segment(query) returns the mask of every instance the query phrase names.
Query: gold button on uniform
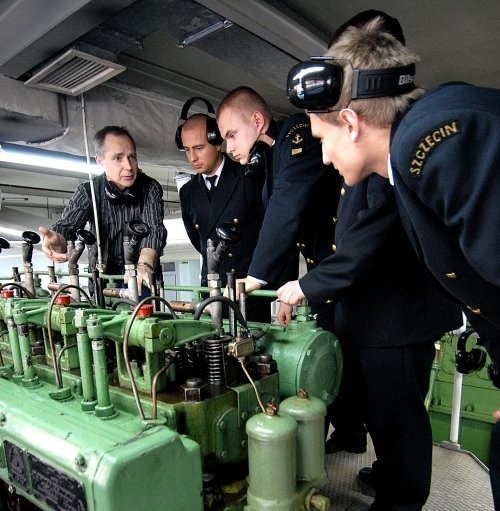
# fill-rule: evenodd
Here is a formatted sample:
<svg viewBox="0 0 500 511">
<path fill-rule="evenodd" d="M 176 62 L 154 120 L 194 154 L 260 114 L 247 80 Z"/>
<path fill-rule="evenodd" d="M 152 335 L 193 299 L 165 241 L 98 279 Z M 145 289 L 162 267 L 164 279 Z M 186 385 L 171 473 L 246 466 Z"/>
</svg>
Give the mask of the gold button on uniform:
<svg viewBox="0 0 500 511">
<path fill-rule="evenodd" d="M 232 271 L 230 272 L 235 273 L 235 269 L 234 268 L 230 270 Z"/>
<path fill-rule="evenodd" d="M 340 191 L 341 196 L 345 195 L 346 191 L 345 193 L 345 188 L 342 187 Z"/>
<path fill-rule="evenodd" d="M 234 224 L 238 224 L 239 221 L 238 218 L 234 218 L 233 221 Z"/>
<path fill-rule="evenodd" d="M 233 254 L 232 253 L 228 253 L 228 257 L 233 257 Z"/>
<path fill-rule="evenodd" d="M 310 258 L 306 258 L 306 263 L 309 263 L 307 264 L 311 263 L 311 259 Z"/>
<path fill-rule="evenodd" d="M 481 310 L 478 308 L 473 308 L 472 306 L 466 305 L 467 309 L 471 311 L 474 314 L 479 315 L 481 314 Z"/>
<path fill-rule="evenodd" d="M 449 272 L 451 273 L 446 273 L 446 277 L 450 279 L 454 279 L 457 278 L 457 274 L 454 272 Z"/>
<path fill-rule="evenodd" d="M 329 299 L 324 302 L 327 304 L 329 304 L 333 302 L 333 300 L 331 299 Z"/>
<path fill-rule="evenodd" d="M 333 217 L 332 220 L 335 225 L 338 221 L 338 218 L 337 217 Z"/>
<path fill-rule="evenodd" d="M 196 230 L 197 229 L 198 231 L 199 227 L 199 224 L 195 224 L 194 226 Z"/>
<path fill-rule="evenodd" d="M 301 245 L 302 248 L 305 248 L 306 246 L 303 242 Z"/>
<path fill-rule="evenodd" d="M 334 251 L 335 252 L 337 248 L 335 244 L 332 244 L 332 251 Z"/>
<path fill-rule="evenodd" d="M 300 243 L 298 242 L 297 241 L 296 245 L 299 249 L 300 247 Z"/>
</svg>

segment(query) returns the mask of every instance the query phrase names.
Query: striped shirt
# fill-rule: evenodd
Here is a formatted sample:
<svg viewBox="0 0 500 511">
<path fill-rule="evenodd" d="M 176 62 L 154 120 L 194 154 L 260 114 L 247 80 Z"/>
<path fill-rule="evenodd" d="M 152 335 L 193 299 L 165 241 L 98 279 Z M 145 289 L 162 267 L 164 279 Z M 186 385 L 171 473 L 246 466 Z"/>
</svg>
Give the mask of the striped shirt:
<svg viewBox="0 0 500 511">
<path fill-rule="evenodd" d="M 110 201 L 106 196 L 105 189 L 105 173 L 93 178 L 98 214 L 102 256 L 106 273 L 120 273 L 124 268 L 123 245 L 123 237 L 127 232 L 127 225 L 130 220 L 140 220 L 146 223 L 150 230 L 149 235 L 142 239 L 140 248 L 153 248 L 157 253 L 159 259 L 166 244 L 167 231 L 163 223 L 164 209 L 162 197 L 163 191 L 160 184 L 155 180 L 140 172 L 137 177 L 136 183 L 142 186 L 140 196 L 135 201 L 125 200 Z M 84 183 L 79 185 L 71 198 L 60 219 L 50 228 L 68 240 L 76 240 L 76 230 L 82 229 L 89 223 L 91 232 L 96 235 L 94 217 L 89 183 Z M 91 269 L 95 268 L 97 261 L 97 245 L 88 246 L 89 264 Z"/>
</svg>

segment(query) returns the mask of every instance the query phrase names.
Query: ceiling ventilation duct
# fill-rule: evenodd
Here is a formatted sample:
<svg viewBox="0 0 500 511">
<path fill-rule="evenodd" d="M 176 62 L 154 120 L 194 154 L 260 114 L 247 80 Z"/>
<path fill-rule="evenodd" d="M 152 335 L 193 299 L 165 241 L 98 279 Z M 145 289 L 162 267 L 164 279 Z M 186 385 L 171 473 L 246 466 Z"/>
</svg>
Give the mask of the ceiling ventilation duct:
<svg viewBox="0 0 500 511">
<path fill-rule="evenodd" d="M 64 94 L 74 96 L 78 95 L 94 87 L 120 73 L 124 71 L 125 67 L 115 63 L 75 49 L 70 49 L 44 66 L 33 76 L 24 83 L 27 85 Z"/>
</svg>

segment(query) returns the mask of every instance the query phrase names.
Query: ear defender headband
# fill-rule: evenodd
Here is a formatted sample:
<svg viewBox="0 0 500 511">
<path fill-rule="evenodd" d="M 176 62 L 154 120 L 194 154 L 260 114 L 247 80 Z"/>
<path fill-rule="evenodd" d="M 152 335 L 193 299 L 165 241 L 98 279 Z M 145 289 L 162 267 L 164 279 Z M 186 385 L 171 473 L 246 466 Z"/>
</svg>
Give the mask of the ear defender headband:
<svg viewBox="0 0 500 511">
<path fill-rule="evenodd" d="M 343 60 L 332 57 L 311 57 L 311 61 L 303 62 L 296 65 L 289 71 L 287 82 L 287 95 L 289 100 L 294 106 L 314 113 L 329 112 L 337 103 L 341 94 L 344 74 L 342 66 L 328 61 Z M 353 69 L 351 100 L 364 99 L 401 95 L 414 89 L 415 64 L 392 68 L 380 69 Z"/>
<path fill-rule="evenodd" d="M 182 143 L 182 127 L 185 121 L 187 120 L 190 107 L 196 102 L 200 102 L 204 103 L 207 109 L 206 120 L 206 133 L 208 142 L 212 145 L 220 145 L 224 142 L 218 128 L 215 116 L 215 111 L 213 105 L 207 100 L 201 97 L 193 97 L 188 100 L 184 104 L 181 112 L 181 116 L 178 122 L 179 122 L 175 135 L 175 142 L 176 146 L 179 150 L 184 151 L 184 147 Z"/>
</svg>

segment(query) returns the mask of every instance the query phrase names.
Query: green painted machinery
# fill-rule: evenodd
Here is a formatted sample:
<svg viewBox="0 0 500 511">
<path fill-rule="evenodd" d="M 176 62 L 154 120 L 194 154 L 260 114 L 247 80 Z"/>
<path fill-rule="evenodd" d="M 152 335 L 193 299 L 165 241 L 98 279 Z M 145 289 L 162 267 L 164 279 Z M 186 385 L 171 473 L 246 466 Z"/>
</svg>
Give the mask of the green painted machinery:
<svg viewBox="0 0 500 511">
<path fill-rule="evenodd" d="M 435 442 L 451 442 L 463 449 L 471 452 L 486 465 L 488 464 L 490 437 L 493 424 L 492 412 L 499 408 L 498 397 L 498 389 L 494 387 L 489 378 L 488 371 L 491 361 L 484 351 L 484 364 L 479 371 L 473 370 L 457 379 L 456 366 L 457 342 L 458 334 L 447 334 L 439 343 L 432 371 L 429 394 L 427 398 L 428 408 Z M 483 350 L 471 336 L 465 347 L 468 354 L 473 350 Z M 455 413 L 458 420 L 454 429 L 453 418 Z M 455 408 L 454 404 L 454 391 L 460 393 L 459 398 L 455 397 Z"/>
<path fill-rule="evenodd" d="M 289 326 L 244 324 L 234 331 L 225 322 L 221 329 L 208 318 L 191 313 L 155 312 L 148 302 L 132 310 L 99 309 L 87 302 L 71 302 L 62 295 L 43 298 L 22 298 L 2 289 L 0 313 L 0 510 L 17 509 L 115 511 L 127 509 L 155 511 L 267 510 L 274 497 L 265 494 L 251 465 L 262 450 L 250 422 L 261 420 L 269 406 L 295 430 L 290 438 L 297 466 L 292 476 L 280 473 L 279 451 L 267 459 L 277 481 L 288 477 L 287 498 L 282 510 L 327 509 L 328 499 L 317 492 L 324 480 L 324 410 L 337 394 L 341 371 L 341 356 L 338 341 L 329 333 L 317 327 L 306 306 L 299 308 L 298 319 Z M 270 429 L 268 445 L 279 445 L 281 432 Z M 255 497 L 251 503 L 247 497 L 249 483 Z M 299 399 L 281 410 L 280 403 Z"/>
</svg>

